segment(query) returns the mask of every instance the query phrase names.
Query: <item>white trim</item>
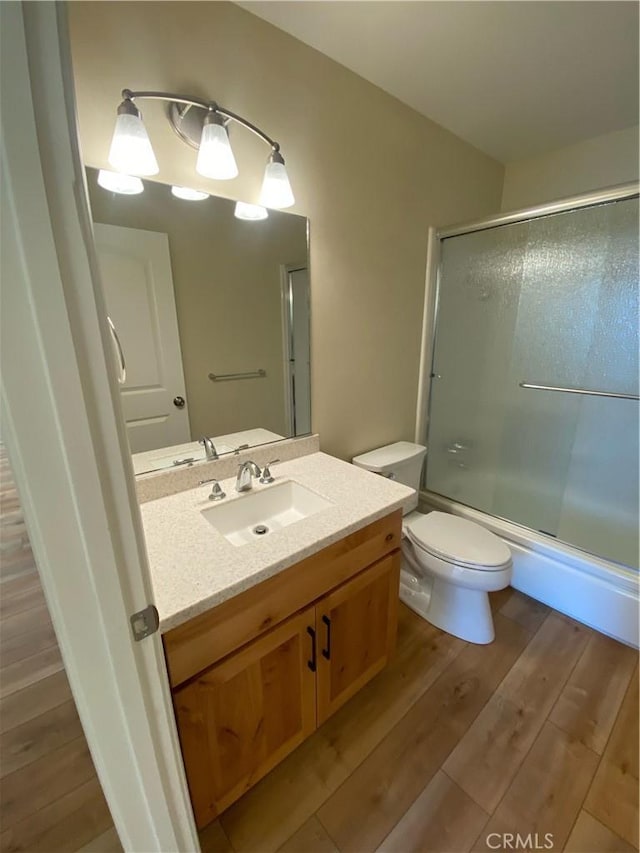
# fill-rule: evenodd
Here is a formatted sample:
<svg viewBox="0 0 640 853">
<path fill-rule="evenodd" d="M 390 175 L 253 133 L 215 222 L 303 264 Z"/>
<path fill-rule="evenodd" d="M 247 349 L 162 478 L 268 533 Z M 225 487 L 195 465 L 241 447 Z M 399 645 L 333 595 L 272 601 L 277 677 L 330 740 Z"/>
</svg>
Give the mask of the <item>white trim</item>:
<svg viewBox="0 0 640 853">
<path fill-rule="evenodd" d="M 534 532 L 508 521 L 499 519 L 430 492 L 420 492 L 421 504 L 433 509 L 452 513 L 480 524 L 502 538 L 511 549 L 513 557 L 512 587 L 612 637 L 637 648 L 639 644 L 639 604 L 638 575 L 634 571 L 579 550 L 564 543 L 547 541 Z"/>
<path fill-rule="evenodd" d="M 1 140 L 3 253 L 1 362 L 3 435 L 15 474 L 43 586 L 86 737 L 123 847 L 133 851 L 199 850 L 190 807 L 175 728 L 160 636 L 134 642 L 127 616 L 148 603 L 151 593 L 134 483 L 92 244 L 82 167 L 75 138 L 73 92 L 63 5 L 44 3 L 2 3 L 2 75 L 12 83 L 3 88 L 3 135 Z"/>
<path fill-rule="evenodd" d="M 297 437 L 294 431 L 293 378 L 291 368 L 292 349 L 291 351 L 292 334 L 291 311 L 292 304 L 291 300 L 292 294 L 290 279 L 291 273 L 304 270 L 309 274 L 308 264 L 280 264 L 281 295 L 281 314 L 282 322 L 284 386 L 285 409 L 285 418 L 289 437 Z"/>
<path fill-rule="evenodd" d="M 500 214 L 483 219 L 452 226 L 438 230 L 438 236 L 439 240 L 509 224 L 511 224 L 577 209 L 619 201 L 638 196 L 640 192 L 640 184 L 636 182 L 630 182 L 583 194 L 571 196 L 537 206 Z"/>
<path fill-rule="evenodd" d="M 294 436 L 291 364 L 291 348 L 290 297 L 289 274 L 291 270 L 301 267 L 282 263 L 280 269 L 281 317 L 284 387 L 285 417 L 287 436 Z"/>
<path fill-rule="evenodd" d="M 437 273 L 439 262 L 439 251 L 440 243 L 437 230 L 430 226 L 428 233 L 426 272 L 421 344 L 416 417 L 415 442 L 419 444 L 426 444 L 433 359 L 437 292 Z"/>
</svg>

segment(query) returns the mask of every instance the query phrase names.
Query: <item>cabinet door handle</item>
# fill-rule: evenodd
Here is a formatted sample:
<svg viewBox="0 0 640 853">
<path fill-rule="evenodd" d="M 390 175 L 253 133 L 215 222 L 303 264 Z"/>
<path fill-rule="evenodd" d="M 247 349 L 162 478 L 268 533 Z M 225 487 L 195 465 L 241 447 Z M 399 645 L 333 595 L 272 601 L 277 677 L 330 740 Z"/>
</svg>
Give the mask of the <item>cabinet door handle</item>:
<svg viewBox="0 0 640 853">
<path fill-rule="evenodd" d="M 322 619 L 323 623 L 325 624 L 327 629 L 326 636 L 326 648 L 322 649 L 322 655 L 328 660 L 330 660 L 331 650 L 331 622 L 330 618 L 323 614 Z"/>
<path fill-rule="evenodd" d="M 307 631 L 311 638 L 311 660 L 308 661 L 307 664 L 309 668 L 312 672 L 316 672 L 317 665 L 316 654 L 316 633 L 314 629 L 308 626 Z"/>
</svg>

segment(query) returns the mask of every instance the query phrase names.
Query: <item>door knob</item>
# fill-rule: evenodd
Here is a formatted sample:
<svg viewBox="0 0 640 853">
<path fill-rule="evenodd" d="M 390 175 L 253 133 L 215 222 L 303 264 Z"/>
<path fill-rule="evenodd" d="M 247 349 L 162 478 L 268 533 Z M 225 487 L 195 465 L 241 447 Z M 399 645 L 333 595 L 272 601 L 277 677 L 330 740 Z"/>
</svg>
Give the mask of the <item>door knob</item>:
<svg viewBox="0 0 640 853">
<path fill-rule="evenodd" d="M 182 409 L 185 405 L 185 399 L 181 396 L 177 396 L 173 399 L 173 403 L 176 408 Z"/>
</svg>

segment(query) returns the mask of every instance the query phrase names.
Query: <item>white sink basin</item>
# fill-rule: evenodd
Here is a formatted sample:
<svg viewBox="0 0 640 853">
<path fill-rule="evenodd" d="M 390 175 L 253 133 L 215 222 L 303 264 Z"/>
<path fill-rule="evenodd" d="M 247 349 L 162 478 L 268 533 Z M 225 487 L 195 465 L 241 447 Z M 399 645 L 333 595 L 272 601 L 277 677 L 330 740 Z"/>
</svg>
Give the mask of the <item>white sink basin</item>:
<svg viewBox="0 0 640 853">
<path fill-rule="evenodd" d="M 204 518 L 234 545 L 238 546 L 258 541 L 271 533 L 284 528 L 333 505 L 332 502 L 294 481 L 287 481 L 270 487 L 248 492 L 231 501 L 212 506 L 202 511 Z"/>
</svg>

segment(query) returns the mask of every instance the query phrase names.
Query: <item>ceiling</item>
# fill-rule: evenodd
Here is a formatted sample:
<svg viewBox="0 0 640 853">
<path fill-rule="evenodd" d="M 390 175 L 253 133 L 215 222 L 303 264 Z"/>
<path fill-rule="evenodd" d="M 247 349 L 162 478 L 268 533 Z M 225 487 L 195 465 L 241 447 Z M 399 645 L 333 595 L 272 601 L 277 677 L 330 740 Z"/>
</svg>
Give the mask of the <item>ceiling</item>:
<svg viewBox="0 0 640 853">
<path fill-rule="evenodd" d="M 383 2 L 332 2 L 312 0 L 289 2 L 241 2 L 237 4 L 318 50 L 503 163 L 532 156 L 599 135 L 638 124 L 638 4 L 634 2 L 552 2 L 483 2 L 451 2 L 387 0 Z"/>
</svg>

